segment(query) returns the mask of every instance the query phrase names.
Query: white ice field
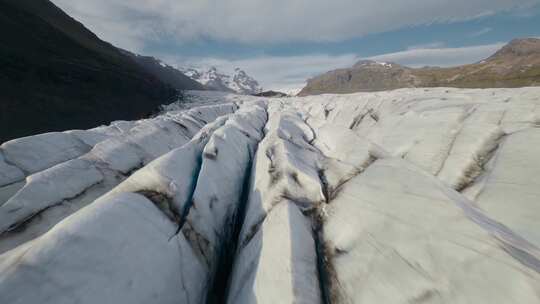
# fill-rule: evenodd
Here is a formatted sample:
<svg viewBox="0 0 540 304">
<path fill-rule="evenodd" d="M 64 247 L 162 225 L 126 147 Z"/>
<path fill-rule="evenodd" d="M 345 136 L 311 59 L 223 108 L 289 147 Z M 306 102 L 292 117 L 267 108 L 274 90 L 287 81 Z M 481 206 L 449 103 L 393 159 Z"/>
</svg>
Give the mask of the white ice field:
<svg viewBox="0 0 540 304">
<path fill-rule="evenodd" d="M 431 89 L 404 89 L 388 92 L 273 99 L 208 92 L 190 93 L 196 101 L 191 107 L 174 105 L 155 118 L 131 122 L 117 122 L 93 129 L 44 134 L 5 142 L 0 148 L 0 304 L 135 303 L 326 304 L 373 303 L 540 304 L 540 88 L 467 90 L 463 89 L 435 88 Z"/>
</svg>

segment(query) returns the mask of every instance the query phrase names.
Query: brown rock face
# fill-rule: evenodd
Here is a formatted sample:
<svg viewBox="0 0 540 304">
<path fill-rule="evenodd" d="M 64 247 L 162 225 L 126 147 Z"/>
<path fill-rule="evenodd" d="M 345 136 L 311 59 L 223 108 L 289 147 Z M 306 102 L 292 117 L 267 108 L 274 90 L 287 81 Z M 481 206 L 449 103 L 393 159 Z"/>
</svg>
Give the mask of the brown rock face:
<svg viewBox="0 0 540 304">
<path fill-rule="evenodd" d="M 471 88 L 519 87 L 540 85 L 540 39 L 528 38 L 526 39 L 515 39 L 492 56 L 481 62 L 457 67 L 443 68 L 428 67 L 415 69 L 392 63 L 379 63 L 372 61 L 361 61 L 350 68 L 331 71 L 309 80 L 307 86 L 298 94 L 302 96 L 329 93 L 346 93 L 380 91 L 411 87 L 448 87 Z"/>
</svg>

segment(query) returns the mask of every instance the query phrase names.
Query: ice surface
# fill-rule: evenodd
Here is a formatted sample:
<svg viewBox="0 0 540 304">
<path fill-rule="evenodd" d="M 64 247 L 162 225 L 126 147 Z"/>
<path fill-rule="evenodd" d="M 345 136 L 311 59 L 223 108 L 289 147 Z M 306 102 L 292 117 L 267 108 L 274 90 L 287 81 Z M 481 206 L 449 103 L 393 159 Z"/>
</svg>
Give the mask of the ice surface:
<svg viewBox="0 0 540 304">
<path fill-rule="evenodd" d="M 3 186 L 19 181 L 24 179 L 25 177 L 24 173 L 17 167 L 9 164 L 5 162 L 5 160 L 2 154 L 0 154 L 0 187 Z"/>
<path fill-rule="evenodd" d="M 536 128 L 520 131 L 506 137 L 502 143 L 495 157 L 493 167 L 486 177 L 485 185 L 476 199 L 476 205 L 498 221 L 502 223 L 540 248 L 540 180 L 536 177 L 540 169 L 540 129 Z"/>
<path fill-rule="evenodd" d="M 30 217 L 42 210 L 68 199 L 73 198 L 85 191 L 89 187 L 102 181 L 103 176 L 90 162 L 76 159 L 64 163 L 45 171 L 35 174 L 28 178 L 26 185 L 10 199 L 0 207 L 0 233 Z"/>
<path fill-rule="evenodd" d="M 48 168 L 60 163 L 77 157 L 85 153 L 89 150 L 89 146 L 85 144 L 80 140 L 74 136 L 66 133 L 48 133 L 44 134 L 17 139 L 2 144 L 1 148 L 4 153 L 4 158 L 14 165 L 28 173 L 34 173 Z"/>
<path fill-rule="evenodd" d="M 237 258 L 234 267 L 228 303 L 318 303 L 322 301 L 317 270 L 317 255 L 311 217 L 302 212 L 314 212 L 325 200 L 319 174 L 321 153 L 309 143 L 316 139 L 313 131 L 302 119 L 300 114 L 284 110 L 271 104 L 269 108 L 270 118 L 266 127 L 266 136 L 259 145 L 253 168 L 246 215 L 238 242 Z"/>
<path fill-rule="evenodd" d="M 314 303 L 321 303 L 321 298 L 317 273 L 317 260 L 313 235 L 309 219 L 305 217 L 294 203 L 286 200 L 276 206 L 253 237 L 251 241 L 242 248 L 238 257 L 233 277 L 228 303 Z"/>
<path fill-rule="evenodd" d="M 115 136 L 119 136 L 124 134 L 139 123 L 138 121 L 116 121 L 107 126 L 102 126 L 95 128 L 87 130 L 76 130 L 66 131 L 65 133 L 73 135 L 88 145 L 93 147 L 98 143 Z"/>
<path fill-rule="evenodd" d="M 215 92 L 187 92 L 190 103 L 169 105 L 155 118 L 131 122 L 118 122 L 89 130 L 77 130 L 33 136 L 5 143 L 0 150 L 0 303 L 268 303 L 540 303 L 540 193 L 537 178 L 540 174 L 540 88 L 470 90 L 445 88 L 430 88 L 344 95 L 325 95 L 297 98 L 263 98 Z"/>
<path fill-rule="evenodd" d="M 140 195 L 132 194 L 121 194 L 105 200 L 100 200 L 64 221 L 42 237 L 20 247 L 10 254 L 0 255 L 0 272 L 2 276 L 0 283 L 0 300 L 4 303 L 144 303 L 190 303 L 188 299 L 190 284 L 197 281 L 195 269 L 200 268 L 180 235 L 171 239 L 177 227 L 155 207 L 153 203 Z M 182 270 L 191 275 L 183 279 Z M 26 284 L 32 284 L 33 288 L 29 291 Z"/>
<path fill-rule="evenodd" d="M 505 135 L 497 124 L 482 122 L 477 115 L 474 116 L 467 119 L 455 137 L 452 148 L 448 151 L 448 155 L 441 169 L 437 175 L 440 179 L 446 182 L 455 189 L 463 189 L 484 171 L 484 166 L 491 156 L 491 154 L 497 147 L 499 140 Z"/>
<path fill-rule="evenodd" d="M 213 133 L 202 153 L 202 163 L 197 179 L 197 183 L 192 200 L 193 205 L 186 220 L 189 225 L 189 230 L 193 230 L 201 237 L 208 241 L 211 246 L 218 247 L 221 242 L 220 238 L 226 231 L 225 227 L 229 224 L 237 212 L 246 178 L 250 171 L 252 159 L 255 153 L 256 145 L 262 137 L 261 132 L 267 119 L 252 121 L 259 124 L 252 131 L 250 135 L 242 130 L 248 130 L 252 127 L 246 122 L 241 121 L 243 117 L 235 113 L 229 119 L 225 125 Z M 255 111 L 264 116 L 264 108 L 257 107 Z M 257 113 L 252 113 L 252 117 L 257 117 Z M 233 175 L 237 178 L 229 178 Z"/>
<path fill-rule="evenodd" d="M 96 144 L 90 152 L 74 160 L 50 168 L 30 176 L 28 180 L 32 183 L 17 183 L 0 188 L 0 196 L 5 219 L 0 226 L 2 231 L 15 226 L 19 228 L 8 232 L 0 233 L 0 254 L 18 245 L 42 235 L 58 222 L 87 205 L 116 186 L 134 171 L 155 158 L 185 143 L 189 139 L 180 124 L 165 116 L 131 123 L 127 122 L 115 122 L 109 126 L 88 130 L 92 133 L 97 132 L 107 134 L 107 138 Z M 204 106 L 201 110 L 194 111 L 190 110 L 178 112 L 181 116 L 187 112 L 192 117 L 202 116 L 207 120 L 217 120 L 202 129 L 200 137 L 211 129 L 222 125 L 227 118 L 218 116 L 227 114 L 234 110 L 235 106 L 230 104 Z M 69 131 L 68 133 L 79 136 L 86 131 Z M 85 164 L 84 169 L 65 171 Z M 187 176 L 186 172 L 178 171 L 175 176 Z M 185 163 L 191 164 L 193 160 L 185 159 Z M 145 176 L 144 171 L 136 176 Z M 200 130 L 199 126 L 190 131 Z M 200 151 L 205 146 L 201 144 Z M 75 188 L 75 183 L 81 183 Z"/>
<path fill-rule="evenodd" d="M 362 174 L 349 181 L 341 190 L 330 206 L 328 219 L 324 227 L 324 237 L 332 251 L 332 263 L 336 274 L 334 287 L 337 291 L 339 303 L 401 303 L 405 301 L 426 301 L 434 303 L 533 303 L 540 300 L 538 281 L 540 274 L 523 266 L 506 253 L 489 233 L 467 218 L 464 212 L 448 197 L 436 187 L 435 178 L 428 176 L 400 159 L 378 160 Z"/>
<path fill-rule="evenodd" d="M 300 118 L 289 113 L 277 114 L 267 124 L 266 136 L 260 144 L 255 160 L 252 176 L 252 188 L 250 192 L 246 217 L 241 236 L 241 242 L 249 235 L 251 230 L 261 221 L 270 210 L 284 198 L 294 201 L 306 209 L 310 209 L 325 200 L 320 182 L 319 171 L 319 153 L 305 139 L 313 138 L 313 134 Z"/>
<path fill-rule="evenodd" d="M 218 269 L 223 263 L 222 259 L 227 257 L 227 247 L 235 245 L 233 239 L 235 224 L 241 211 L 242 196 L 251 167 L 251 163 L 258 142 L 262 136 L 261 132 L 266 121 L 265 110 L 258 106 L 253 107 L 247 107 L 245 112 L 241 110 L 230 116 L 224 126 L 213 133 L 210 138 L 202 153 L 201 166 L 197 176 L 197 181 L 187 215 L 181 233 L 185 236 L 199 260 L 207 267 L 205 282 L 210 283 L 198 292 L 203 295 L 200 301 L 206 301 L 206 295 L 216 282 Z M 250 113 L 251 121 L 247 120 L 244 116 L 245 113 Z"/>
</svg>

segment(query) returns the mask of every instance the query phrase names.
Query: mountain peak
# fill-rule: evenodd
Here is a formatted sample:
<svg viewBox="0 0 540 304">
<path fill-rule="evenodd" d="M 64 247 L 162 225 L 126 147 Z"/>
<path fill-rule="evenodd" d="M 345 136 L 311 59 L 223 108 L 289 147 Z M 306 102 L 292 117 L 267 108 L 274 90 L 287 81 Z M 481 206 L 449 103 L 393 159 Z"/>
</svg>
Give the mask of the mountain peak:
<svg viewBox="0 0 540 304">
<path fill-rule="evenodd" d="M 478 63 L 471 64 L 454 67 L 440 68 L 435 67 L 415 68 L 392 63 L 378 62 L 371 60 L 362 60 L 358 62 L 351 68 L 340 69 L 328 72 L 311 79 L 299 94 L 300 96 L 329 93 L 347 93 L 391 90 L 400 88 L 415 87 L 454 87 L 477 88 L 537 86 L 540 81 L 540 39 L 534 38 L 526 38 L 524 39 L 514 39 L 489 58 Z"/>
<path fill-rule="evenodd" d="M 219 71 L 217 67 L 213 66 L 205 70 L 203 69 L 184 69 L 184 73 L 193 79 L 201 83 L 206 87 L 211 90 L 230 92 L 241 94 L 253 95 L 262 92 L 262 88 L 258 82 L 254 78 L 250 76 L 243 70 L 238 67 L 234 69 L 234 75 L 229 75 Z"/>
<path fill-rule="evenodd" d="M 355 67 L 357 67 L 369 65 L 376 63 L 375 61 L 371 60 L 361 60 L 357 62 L 354 66 Z"/>
<path fill-rule="evenodd" d="M 396 63 L 380 62 L 372 60 L 359 60 L 353 67 L 353 68 L 357 68 L 374 67 L 378 67 L 391 68 L 400 65 L 394 64 Z"/>
<path fill-rule="evenodd" d="M 520 39 L 515 39 L 511 41 L 505 46 L 489 58 L 491 59 L 498 58 L 504 56 L 526 56 L 536 54 L 540 54 L 540 39 L 534 38 L 522 38 Z"/>
</svg>

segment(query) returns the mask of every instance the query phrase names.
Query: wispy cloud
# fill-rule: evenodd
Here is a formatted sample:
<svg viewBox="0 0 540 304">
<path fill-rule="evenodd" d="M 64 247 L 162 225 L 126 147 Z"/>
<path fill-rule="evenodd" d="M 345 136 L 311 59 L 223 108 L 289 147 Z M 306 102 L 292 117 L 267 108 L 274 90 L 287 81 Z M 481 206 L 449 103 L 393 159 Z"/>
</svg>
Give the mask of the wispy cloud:
<svg viewBox="0 0 540 304">
<path fill-rule="evenodd" d="M 489 27 L 485 27 L 477 31 L 475 31 L 469 34 L 468 36 L 472 38 L 478 37 L 486 34 L 493 31 L 493 29 Z"/>
<path fill-rule="evenodd" d="M 217 1 L 203 0 L 52 0 L 58 5 L 86 25 L 104 39 L 125 48 L 139 51 L 157 39 L 166 39 L 188 43 L 192 41 L 208 39 L 218 41 L 227 41 L 248 44 L 264 44 L 298 42 L 324 42 L 341 41 L 370 34 L 394 30 L 409 26 L 474 19 L 498 12 L 512 10 L 538 4 L 540 0 L 419 0 L 413 2 L 400 0 L 271 0 L 223 0 Z"/>
<path fill-rule="evenodd" d="M 444 42 L 440 42 L 440 41 L 438 42 L 433 42 L 424 44 L 414 45 L 407 47 L 407 50 L 428 49 L 432 49 L 441 48 L 445 46 L 446 45 Z"/>
<path fill-rule="evenodd" d="M 380 61 L 389 61 L 413 67 L 432 66 L 439 66 L 443 67 L 460 65 L 479 61 L 488 57 L 494 53 L 504 45 L 504 43 L 495 43 L 493 44 L 455 48 L 416 49 L 409 50 L 393 53 L 379 55 L 368 58 L 370 59 Z"/>
</svg>

